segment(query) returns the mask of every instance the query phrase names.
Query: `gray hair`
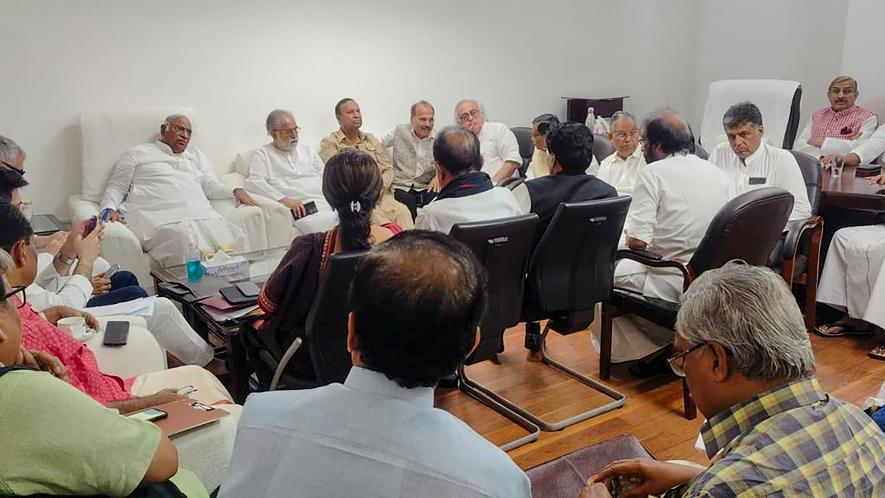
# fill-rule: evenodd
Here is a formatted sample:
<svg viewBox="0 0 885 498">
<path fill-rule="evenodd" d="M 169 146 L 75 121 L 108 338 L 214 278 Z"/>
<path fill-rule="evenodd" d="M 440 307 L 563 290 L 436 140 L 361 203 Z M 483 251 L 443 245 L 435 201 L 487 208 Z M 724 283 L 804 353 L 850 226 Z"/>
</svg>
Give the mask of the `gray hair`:
<svg viewBox="0 0 885 498">
<path fill-rule="evenodd" d="M 163 125 L 166 126 L 171 125 L 173 121 L 182 118 L 186 119 L 190 122 L 190 118 L 186 115 L 182 114 L 175 113 L 177 114 L 172 114 L 168 116 L 164 119 Z"/>
<path fill-rule="evenodd" d="M 732 354 L 733 368 L 749 379 L 772 380 L 780 379 L 795 380 L 814 372 L 815 362 L 811 346 L 801 313 L 792 294 L 783 279 L 768 268 L 751 266 L 741 261 L 732 261 L 720 268 L 707 271 L 693 282 L 682 298 L 682 304 L 676 319 L 676 331 L 693 346 L 709 342 L 718 342 Z"/>
<path fill-rule="evenodd" d="M 7 251 L 1 248 L 0 249 L 0 290 L 5 294 L 9 288 L 9 284 L 5 276 L 7 270 L 13 266 L 13 262 L 11 257 Z M 0 304 L 4 304 L 1 300 Z"/>
<path fill-rule="evenodd" d="M 618 120 L 625 119 L 631 119 L 638 128 L 639 124 L 635 116 L 628 112 L 624 111 L 617 111 L 610 117 L 610 124 L 612 128 Z"/>
<path fill-rule="evenodd" d="M 454 108 L 454 116 L 456 124 L 460 125 L 460 120 L 458 114 L 458 110 L 463 104 L 468 103 L 474 103 L 479 109 L 485 120 L 486 115 L 485 110 L 483 104 L 479 100 L 475 99 L 460 99 L 456 104 Z"/>
<path fill-rule="evenodd" d="M 288 117 L 294 119 L 294 115 L 290 111 L 281 109 L 275 109 L 269 113 L 266 119 L 266 129 L 268 134 L 271 134 L 272 132 L 283 118 Z"/>
<path fill-rule="evenodd" d="M 759 108 L 754 104 L 748 101 L 744 101 L 733 105 L 726 111 L 723 117 L 723 125 L 725 129 L 733 128 L 744 124 L 749 123 L 759 126 L 763 126 L 762 114 Z"/>
<path fill-rule="evenodd" d="M 417 108 L 420 106 L 428 106 L 435 114 L 435 110 L 434 106 L 427 101 L 422 99 L 414 103 L 410 108 L 410 117 L 414 117 L 417 112 Z"/>
<path fill-rule="evenodd" d="M 0 135 L 0 161 L 2 161 L 10 164 L 15 162 L 19 155 L 23 156 L 26 154 L 17 143 L 11 139 L 4 136 Z"/>
<path fill-rule="evenodd" d="M 836 84 L 841 83 L 847 81 L 851 83 L 856 93 L 858 91 L 858 85 L 856 79 L 850 76 L 846 75 L 837 76 L 829 85 L 827 90 Z"/>
</svg>

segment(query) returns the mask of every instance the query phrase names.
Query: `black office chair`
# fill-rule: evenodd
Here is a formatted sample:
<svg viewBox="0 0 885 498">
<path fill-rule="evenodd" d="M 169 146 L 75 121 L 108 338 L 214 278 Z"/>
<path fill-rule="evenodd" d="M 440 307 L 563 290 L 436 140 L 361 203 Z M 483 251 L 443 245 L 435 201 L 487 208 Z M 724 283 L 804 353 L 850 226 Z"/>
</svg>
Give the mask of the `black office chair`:
<svg viewBox="0 0 885 498">
<path fill-rule="evenodd" d="M 787 125 L 785 131 L 782 147 L 785 149 L 792 149 L 798 130 L 799 125 L 802 90 L 801 84 L 796 89 L 792 98 L 790 112 Z"/>
<path fill-rule="evenodd" d="M 616 260 L 629 259 L 654 268 L 675 268 L 683 274 L 683 291 L 687 289 L 692 281 L 708 270 L 717 268 L 734 259 L 739 259 L 756 266 L 768 265 L 770 254 L 780 238 L 793 206 L 793 197 L 782 188 L 762 188 L 739 195 L 724 205 L 713 219 L 690 261 L 666 260 L 653 253 L 619 249 Z M 673 330 L 679 303 L 644 296 L 640 293 L 615 287 L 608 300 L 603 303 L 602 310 L 600 365 L 600 377 L 604 380 L 609 378 L 611 369 L 612 317 L 623 314 L 633 314 Z M 683 399 L 686 418 L 693 419 L 696 415 L 696 409 L 683 378 Z"/>
<path fill-rule="evenodd" d="M 330 256 L 320 282 L 303 327 L 297 326 L 280 329 L 245 330 L 242 335 L 247 339 L 247 355 L 259 379 L 258 389 L 263 390 L 311 388 L 344 381 L 352 365 L 346 345 L 348 305 L 348 292 L 358 264 L 366 252 L 356 251 Z M 310 364 L 310 369 L 289 363 L 301 346 L 307 348 Z M 285 310 L 289 301 L 295 297 L 290 288 L 279 308 Z"/>
<path fill-rule="evenodd" d="M 780 272 L 789 286 L 800 285 L 805 287 L 805 300 L 803 312 L 807 330 L 811 331 L 815 325 L 816 313 L 816 295 L 820 266 L 820 257 L 824 225 L 824 219 L 818 215 L 822 188 L 821 166 L 818 159 L 806 153 L 791 150 L 802 173 L 811 207 L 812 216 L 808 219 L 789 223 L 780 259 L 781 263 L 775 270 Z"/>
<path fill-rule="evenodd" d="M 593 137 L 592 151 L 593 155 L 599 163 L 614 153 L 614 147 L 608 138 L 604 135 L 595 134 Z"/>
<path fill-rule="evenodd" d="M 506 329 L 519 323 L 524 293 L 525 274 L 538 220 L 536 213 L 497 220 L 455 224 L 450 233 L 452 237 L 468 246 L 483 264 L 488 274 L 488 305 L 480 326 L 480 342 L 474 351 L 459 368 L 460 390 L 486 404 L 527 430 L 529 434 L 500 446 L 505 452 L 538 439 L 540 430 L 537 426 L 514 411 L 509 409 L 496 400 L 493 393 L 467 376 L 464 366 L 491 359 L 504 350 L 503 336 Z"/>
<path fill-rule="evenodd" d="M 523 162 L 519 168 L 520 177 L 525 177 L 533 156 L 534 150 L 534 143 L 532 137 L 532 128 L 528 127 L 515 127 L 510 129 L 516 137 L 519 147 L 519 152 Z"/>
</svg>

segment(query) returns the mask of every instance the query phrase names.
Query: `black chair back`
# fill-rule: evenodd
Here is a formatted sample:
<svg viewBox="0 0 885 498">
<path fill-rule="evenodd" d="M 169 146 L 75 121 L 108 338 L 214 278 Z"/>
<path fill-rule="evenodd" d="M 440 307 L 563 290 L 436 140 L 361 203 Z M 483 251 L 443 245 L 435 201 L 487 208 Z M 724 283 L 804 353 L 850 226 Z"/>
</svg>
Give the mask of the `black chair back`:
<svg viewBox="0 0 885 498">
<path fill-rule="evenodd" d="M 614 153 L 614 147 L 607 137 L 608 136 L 595 134 L 593 138 L 592 152 L 597 161 L 600 162 Z"/>
<path fill-rule="evenodd" d="M 519 152 L 522 159 L 522 164 L 519 169 L 521 176 L 526 176 L 526 172 L 529 166 L 534 153 L 534 143 L 532 137 L 532 129 L 528 127 L 515 127 L 510 129 L 514 134 L 517 140 L 519 147 Z"/>
<path fill-rule="evenodd" d="M 822 179 L 821 166 L 818 159 L 806 153 L 790 150 L 797 162 L 802 173 L 811 207 L 812 214 L 818 214 L 822 188 Z"/>
<path fill-rule="evenodd" d="M 609 199 L 560 204 L 549 226 L 540 239 L 530 259 L 527 280 L 527 295 L 526 308 L 535 310 L 540 315 L 565 319 L 573 325 L 564 330 L 560 327 L 554 327 L 558 332 L 567 333 L 585 329 L 589 323 L 573 323 L 568 318 L 569 314 L 580 313 L 584 322 L 588 317 L 591 322 L 594 304 L 607 300 L 613 285 L 614 259 L 631 199 L 628 195 Z"/>
<path fill-rule="evenodd" d="M 795 91 L 792 99 L 790 113 L 784 135 L 783 146 L 784 149 L 792 149 L 797 134 L 799 123 L 802 92 L 802 88 L 800 84 Z"/>
<path fill-rule="evenodd" d="M 769 187 L 749 191 L 734 198 L 724 205 L 712 220 L 697 250 L 689 263 L 689 267 L 694 273 L 694 277 L 700 276 L 704 271 L 717 268 L 734 259 L 741 259 L 753 266 L 765 266 L 775 246 L 779 241 L 793 206 L 793 196 L 781 188 Z"/>
<path fill-rule="evenodd" d="M 453 226 L 450 235 L 470 248 L 487 270 L 489 299 L 487 308 L 480 327 L 481 335 L 480 343 L 474 353 L 464 362 L 468 364 L 489 359 L 502 350 L 504 331 L 519 322 L 524 294 L 525 274 L 538 220 L 537 214 L 528 214 L 522 216 L 486 221 L 457 224 Z"/>
<path fill-rule="evenodd" d="M 350 310 L 348 296 L 351 283 L 355 275 L 356 268 L 367 251 L 354 251 L 330 256 L 325 270 L 321 278 L 318 290 L 306 320 L 305 333 L 305 343 L 303 347 L 307 347 L 316 377 L 316 383 L 320 386 L 336 382 L 343 382 L 352 367 L 351 357 L 346 345 L 347 329 L 347 318 Z"/>
</svg>

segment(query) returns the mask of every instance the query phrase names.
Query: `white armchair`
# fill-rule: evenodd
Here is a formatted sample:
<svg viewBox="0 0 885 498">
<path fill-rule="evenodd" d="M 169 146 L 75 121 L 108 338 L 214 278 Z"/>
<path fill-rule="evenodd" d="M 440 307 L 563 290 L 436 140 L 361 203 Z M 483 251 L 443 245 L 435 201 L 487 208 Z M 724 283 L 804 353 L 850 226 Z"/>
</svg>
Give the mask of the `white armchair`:
<svg viewBox="0 0 885 498">
<path fill-rule="evenodd" d="M 80 116 L 82 185 L 82 193 L 69 197 L 69 206 L 74 224 L 98 213 L 105 187 L 116 162 L 128 148 L 154 139 L 164 118 L 173 113 L 187 114 L 197 127 L 192 109 L 174 109 L 81 112 Z M 132 272 L 144 287 L 152 289 L 150 271 L 152 260 L 142 249 L 139 240 L 125 225 L 113 223 L 106 227 L 102 247 L 102 257 Z M 263 215 L 263 210 L 253 207 L 236 208 L 234 200 L 213 200 L 212 205 L 223 216 L 237 224 L 243 219 Z M 283 225 L 279 220 L 269 225 L 265 219 L 266 234 L 274 234 L 273 247 L 287 245 L 291 239 L 284 241 L 287 227 L 291 227 L 291 220 L 287 220 Z M 269 248 L 267 237 L 262 235 L 261 240 L 249 240 L 249 250 L 261 250 Z M 233 186 L 240 186 L 240 179 L 233 173 L 221 177 L 222 181 Z M 255 199 L 261 204 L 276 204 L 266 199 Z M 199 133 L 194 138 L 193 144 L 199 146 Z"/>
</svg>

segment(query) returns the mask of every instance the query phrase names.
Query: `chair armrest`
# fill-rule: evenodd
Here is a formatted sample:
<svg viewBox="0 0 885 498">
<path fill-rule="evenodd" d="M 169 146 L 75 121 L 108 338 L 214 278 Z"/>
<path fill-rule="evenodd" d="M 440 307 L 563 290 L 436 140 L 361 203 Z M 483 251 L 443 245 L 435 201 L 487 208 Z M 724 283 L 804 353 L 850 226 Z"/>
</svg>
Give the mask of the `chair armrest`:
<svg viewBox="0 0 885 498">
<path fill-rule="evenodd" d="M 622 259 L 632 260 L 649 267 L 660 268 L 674 268 L 679 270 L 683 276 L 683 290 L 686 290 L 695 277 L 692 270 L 684 263 L 678 260 L 668 260 L 659 255 L 649 251 L 643 251 L 627 249 L 621 249 L 616 252 L 615 264 Z"/>
<path fill-rule="evenodd" d="M 506 188 L 512 191 L 521 184 L 525 183 L 526 179 L 523 177 L 518 177 L 516 178 L 511 178 L 506 180 L 498 185 L 501 187 Z"/>
<path fill-rule="evenodd" d="M 810 218 L 806 219 L 789 222 L 786 227 L 787 235 L 784 243 L 782 255 L 784 261 L 791 260 L 795 260 L 799 247 L 800 242 L 803 235 L 806 231 L 812 230 L 818 227 L 822 227 L 822 217 L 813 214 Z"/>
<path fill-rule="evenodd" d="M 80 194 L 69 196 L 68 202 L 71 215 L 72 226 L 93 216 L 97 216 L 99 214 L 100 206 L 98 203 L 87 200 Z"/>
</svg>

